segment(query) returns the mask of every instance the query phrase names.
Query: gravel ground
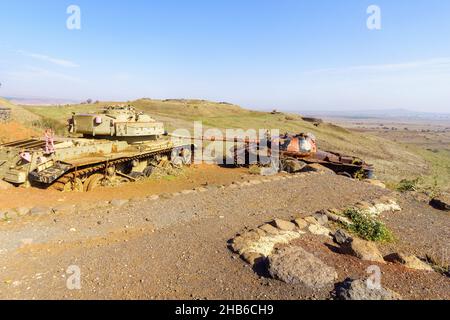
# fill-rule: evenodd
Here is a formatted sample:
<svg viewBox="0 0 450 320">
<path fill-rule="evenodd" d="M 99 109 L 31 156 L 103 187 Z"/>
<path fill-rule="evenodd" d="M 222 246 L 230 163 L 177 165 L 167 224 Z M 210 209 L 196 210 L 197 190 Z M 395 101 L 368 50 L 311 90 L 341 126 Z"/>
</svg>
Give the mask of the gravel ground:
<svg viewBox="0 0 450 320">
<path fill-rule="evenodd" d="M 403 210 L 394 214 L 387 213 L 382 215 L 382 219 L 386 222 L 387 226 L 393 231 L 396 236 L 396 241 L 392 244 L 387 245 L 382 249 L 386 254 L 390 251 L 401 250 L 414 254 L 421 258 L 425 258 L 429 255 L 436 257 L 448 266 L 450 263 L 450 213 L 437 210 L 428 205 L 428 201 L 417 201 L 413 194 L 409 193 L 398 195 L 399 203 Z"/>
<path fill-rule="evenodd" d="M 0 257 L 2 264 L 0 271 L 0 298 L 37 299 L 220 299 L 326 299 L 330 297 L 331 287 L 316 291 L 299 286 L 292 286 L 259 275 L 227 249 L 227 242 L 246 227 L 252 228 L 276 217 L 286 219 L 314 212 L 321 209 L 347 206 L 362 200 L 373 200 L 389 192 L 368 184 L 329 174 L 304 174 L 294 178 L 249 185 L 210 189 L 204 192 L 162 196 L 158 200 L 136 199 L 119 208 L 101 202 L 94 206 L 87 205 L 76 212 L 32 218 L 0 225 Z M 391 288 L 413 298 L 449 298 L 449 279 L 436 273 L 429 277 L 409 270 L 402 279 L 412 279 L 399 284 L 400 288 Z M 346 256 L 338 256 L 318 237 L 304 245 L 314 253 L 333 260 L 341 278 L 365 271 L 365 264 Z M 66 286 L 66 269 L 72 265 L 80 266 L 82 290 L 68 290 Z M 392 277 L 398 272 L 398 267 L 387 267 L 385 272 Z M 408 292 L 416 290 L 419 286 L 425 294 L 414 294 Z"/>
</svg>

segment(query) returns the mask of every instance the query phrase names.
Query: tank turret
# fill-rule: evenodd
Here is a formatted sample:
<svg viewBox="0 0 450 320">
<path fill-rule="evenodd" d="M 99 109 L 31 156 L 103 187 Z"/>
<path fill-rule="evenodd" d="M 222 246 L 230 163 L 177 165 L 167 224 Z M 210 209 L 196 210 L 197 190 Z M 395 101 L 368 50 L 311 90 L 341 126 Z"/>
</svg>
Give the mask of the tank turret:
<svg viewBox="0 0 450 320">
<path fill-rule="evenodd" d="M 81 134 L 87 138 L 93 138 L 115 140 L 123 140 L 131 143 L 141 141 L 154 140 L 165 133 L 164 124 L 156 121 L 148 115 L 141 112 L 137 112 L 135 108 L 131 106 L 108 106 L 100 114 L 74 114 L 69 121 L 69 132 L 73 134 Z"/>
</svg>

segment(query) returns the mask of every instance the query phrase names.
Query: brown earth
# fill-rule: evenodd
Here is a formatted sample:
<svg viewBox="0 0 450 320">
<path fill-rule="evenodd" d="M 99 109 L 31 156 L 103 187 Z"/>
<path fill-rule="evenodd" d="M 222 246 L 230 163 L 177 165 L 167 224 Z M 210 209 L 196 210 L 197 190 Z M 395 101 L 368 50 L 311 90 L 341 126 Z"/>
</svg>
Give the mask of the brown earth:
<svg viewBox="0 0 450 320">
<path fill-rule="evenodd" d="M 222 185 L 227 184 L 247 178 L 251 178 L 248 174 L 248 170 L 236 168 L 237 169 L 227 169 L 216 166 L 208 165 L 197 165 L 186 169 L 178 176 L 170 176 L 159 179 L 151 179 L 134 183 L 123 185 L 119 188 L 101 188 L 88 193 L 64 193 L 54 190 L 48 190 L 33 188 L 26 189 L 22 188 L 17 188 L 5 190 L 0 190 L 0 209 L 6 209 L 20 207 L 47 206 L 53 206 L 61 204 L 79 204 L 94 203 L 98 201 L 108 201 L 117 198 L 124 199 L 129 199 L 135 197 L 144 197 L 149 195 L 175 192 L 187 189 L 191 189 L 207 185 Z"/>
<path fill-rule="evenodd" d="M 38 131 L 28 127 L 16 121 L 12 121 L 7 123 L 0 123 L 0 143 L 4 143 L 17 140 L 27 139 L 33 136 L 39 136 L 43 134 Z"/>
<path fill-rule="evenodd" d="M 211 187 L 205 192 L 161 197 L 154 201 L 147 198 L 137 198 L 122 207 L 114 207 L 102 201 L 79 206 L 76 212 L 24 218 L 0 224 L 0 257 L 2 261 L 0 272 L 0 298 L 43 299 L 273 299 L 329 299 L 333 287 L 316 290 L 286 284 L 257 273 L 227 248 L 227 241 L 245 228 L 253 228 L 276 217 L 286 219 L 328 208 L 348 206 L 362 200 L 373 200 L 390 192 L 368 184 L 329 174 L 303 174 L 291 179 L 275 180 L 254 185 L 219 188 Z M 410 299 L 449 299 L 450 280 L 444 275 L 407 270 L 401 266 L 388 264 L 380 266 L 383 273 L 383 284 Z M 364 275 L 368 264 L 351 257 L 336 253 L 330 240 L 305 236 L 296 243 L 335 267 L 341 281 L 347 277 Z M 412 198 L 402 198 L 403 212 L 392 214 L 388 220 L 397 238 L 424 253 L 431 238 L 424 237 L 408 237 L 401 227 L 405 218 L 419 234 L 428 228 L 417 217 L 418 213 L 432 217 L 439 212 L 427 206 L 415 211 L 418 202 Z M 66 286 L 66 269 L 72 265 L 80 266 L 82 290 L 68 290 Z M 450 226 L 448 217 L 439 216 L 431 232 L 447 237 L 445 232 Z M 117 192 L 124 197 L 127 187 L 117 188 Z M 234 178 L 242 180 L 239 173 Z M 445 247 L 448 241 L 439 244 Z M 391 248 L 382 248 L 388 252 Z"/>
</svg>

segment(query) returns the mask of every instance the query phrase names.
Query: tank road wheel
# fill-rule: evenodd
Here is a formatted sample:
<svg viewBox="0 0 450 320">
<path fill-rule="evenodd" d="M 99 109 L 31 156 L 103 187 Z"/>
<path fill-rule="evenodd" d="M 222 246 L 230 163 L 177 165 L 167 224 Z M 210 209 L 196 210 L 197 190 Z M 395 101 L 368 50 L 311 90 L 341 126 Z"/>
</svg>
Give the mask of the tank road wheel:
<svg viewBox="0 0 450 320">
<path fill-rule="evenodd" d="M 78 192 L 83 192 L 83 183 L 80 178 L 75 178 L 75 179 L 68 182 L 64 184 L 63 189 L 62 191 L 65 192 L 73 192 L 71 191 Z"/>
<path fill-rule="evenodd" d="M 84 183 L 84 191 L 88 192 L 93 190 L 99 187 L 100 186 L 102 186 L 105 179 L 103 174 L 92 174 Z"/>
<path fill-rule="evenodd" d="M 72 179 L 68 177 L 62 177 L 53 184 L 50 188 L 56 190 L 63 192 L 73 192 L 71 191 L 79 192 L 83 192 L 83 185 L 82 180 L 78 178 Z"/>
</svg>

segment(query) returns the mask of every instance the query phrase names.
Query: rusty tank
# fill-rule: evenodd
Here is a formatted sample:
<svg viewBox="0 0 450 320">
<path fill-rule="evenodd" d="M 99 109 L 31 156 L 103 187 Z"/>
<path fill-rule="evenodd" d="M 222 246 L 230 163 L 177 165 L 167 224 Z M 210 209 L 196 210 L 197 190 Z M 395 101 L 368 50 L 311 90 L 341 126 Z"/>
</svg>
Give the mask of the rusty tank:
<svg viewBox="0 0 450 320">
<path fill-rule="evenodd" d="M 270 166 L 274 170 L 278 172 L 283 171 L 290 173 L 294 173 L 313 168 L 315 164 L 321 165 L 333 171 L 337 174 L 351 178 L 366 179 L 372 179 L 374 174 L 374 167 L 359 157 L 341 154 L 336 152 L 320 150 L 317 146 L 316 137 L 310 133 L 300 133 L 296 134 L 285 134 L 278 137 L 270 137 L 268 140 L 244 141 L 244 145 L 239 148 L 233 148 L 235 165 L 242 166 L 258 165 L 259 166 Z M 260 152 L 261 146 L 268 147 L 269 151 Z M 271 151 L 276 150 L 276 157 Z"/>
<path fill-rule="evenodd" d="M 0 179 L 17 186 L 35 186 L 43 188 L 51 188 L 63 191 L 91 191 L 100 186 L 106 186 L 135 181 L 150 176 L 156 167 L 189 165 L 192 161 L 193 145 L 168 137 L 164 129 L 164 124 L 155 120 L 150 116 L 137 110 L 132 106 L 109 106 L 97 114 L 73 114 L 72 118 L 68 120 L 68 130 L 72 138 L 53 138 L 52 133 L 47 130 L 45 136 L 40 139 L 30 139 L 12 142 L 0 145 Z"/>
</svg>

